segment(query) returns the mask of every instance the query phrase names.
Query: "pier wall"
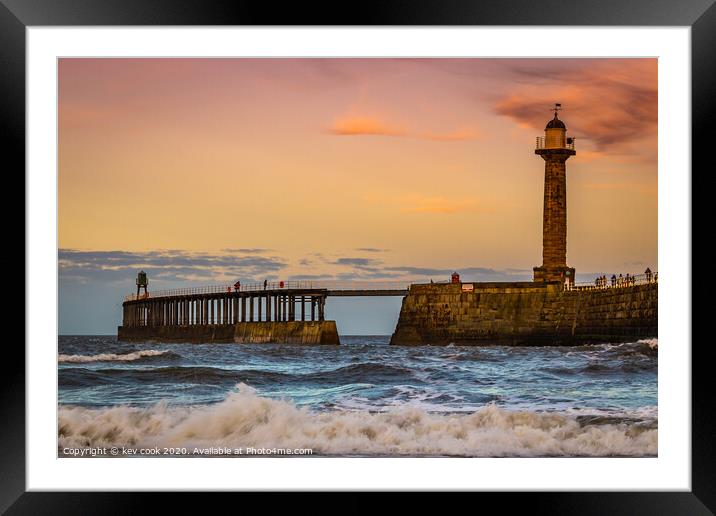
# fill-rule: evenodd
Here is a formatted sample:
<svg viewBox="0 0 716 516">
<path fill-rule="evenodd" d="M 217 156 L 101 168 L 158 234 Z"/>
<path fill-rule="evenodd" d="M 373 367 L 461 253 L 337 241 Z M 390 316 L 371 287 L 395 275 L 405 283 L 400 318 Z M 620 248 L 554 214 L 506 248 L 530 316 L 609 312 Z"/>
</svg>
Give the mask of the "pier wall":
<svg viewBox="0 0 716 516">
<path fill-rule="evenodd" d="M 501 344 L 506 345 L 569 345 L 582 343 L 619 342 L 658 336 L 658 283 L 593 290 L 564 290 L 559 283 L 516 282 L 512 283 L 473 283 L 473 292 L 463 292 L 460 284 L 412 285 L 403 302 L 396 330 L 391 339 L 392 345 L 446 345 L 452 343 L 459 345 Z"/>
<path fill-rule="evenodd" d="M 318 321 L 241 322 L 234 324 L 203 324 L 160 326 L 118 326 L 118 340 L 128 342 L 192 343 L 272 343 L 310 345 L 339 345 L 339 338 L 335 321 Z"/>
</svg>

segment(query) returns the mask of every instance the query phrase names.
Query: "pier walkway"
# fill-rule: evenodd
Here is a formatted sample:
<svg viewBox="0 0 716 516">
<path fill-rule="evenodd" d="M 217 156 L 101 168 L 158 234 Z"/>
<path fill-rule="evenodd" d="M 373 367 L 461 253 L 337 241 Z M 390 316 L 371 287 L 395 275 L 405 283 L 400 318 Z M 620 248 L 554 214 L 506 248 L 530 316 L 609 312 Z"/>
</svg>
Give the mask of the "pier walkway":
<svg viewBox="0 0 716 516">
<path fill-rule="evenodd" d="M 409 284 L 401 282 L 305 281 L 282 281 L 274 282 L 211 286 L 147 292 L 139 295 L 133 294 L 126 296 L 123 305 L 123 327 L 148 326 L 203 325 L 234 324 L 244 322 L 325 321 L 325 303 L 328 296 L 340 297 L 353 296 L 405 296 L 409 289 Z"/>
<path fill-rule="evenodd" d="M 236 324 L 246 322 L 270 322 L 325 321 L 325 305 L 327 297 L 370 296 L 406 296 L 410 289 L 410 284 L 405 282 L 345 281 L 336 280 L 332 281 L 285 281 L 211 286 L 146 292 L 126 296 L 123 305 L 123 327 L 147 327 Z M 591 283 L 580 283 L 565 286 L 565 290 L 596 290 L 619 289 L 657 282 L 658 277 L 656 273 L 612 278 L 603 276 Z M 462 285 L 477 285 L 478 283 L 467 282 Z"/>
</svg>

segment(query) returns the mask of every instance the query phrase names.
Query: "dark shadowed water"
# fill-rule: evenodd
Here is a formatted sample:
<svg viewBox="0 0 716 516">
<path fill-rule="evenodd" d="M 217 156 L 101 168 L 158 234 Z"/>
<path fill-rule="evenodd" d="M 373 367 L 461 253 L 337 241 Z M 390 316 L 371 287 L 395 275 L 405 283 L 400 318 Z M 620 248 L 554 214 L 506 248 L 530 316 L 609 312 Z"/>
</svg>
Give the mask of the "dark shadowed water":
<svg viewBox="0 0 716 516">
<path fill-rule="evenodd" d="M 233 344 L 126 344 L 103 336 L 60 336 L 59 345 L 60 444 L 78 445 L 163 443 L 288 445 L 313 447 L 326 454 L 493 455 L 656 455 L 657 438 L 657 340 L 624 344 L 571 347 L 390 347 L 388 336 L 362 337 L 341 336 L 342 346 L 239 345 Z"/>
</svg>

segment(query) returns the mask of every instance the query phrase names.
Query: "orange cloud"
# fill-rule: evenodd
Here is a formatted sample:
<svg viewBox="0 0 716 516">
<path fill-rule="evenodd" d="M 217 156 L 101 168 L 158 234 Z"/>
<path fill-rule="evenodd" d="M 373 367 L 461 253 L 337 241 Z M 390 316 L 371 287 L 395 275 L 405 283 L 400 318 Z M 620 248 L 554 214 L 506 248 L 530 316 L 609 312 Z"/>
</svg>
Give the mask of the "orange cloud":
<svg viewBox="0 0 716 516">
<path fill-rule="evenodd" d="M 657 195 L 658 193 L 657 185 L 646 185 L 639 183 L 587 183 L 583 185 L 583 187 L 591 190 L 614 191 L 628 191 L 648 195 Z"/>
<path fill-rule="evenodd" d="M 333 134 L 354 136 L 359 135 L 371 135 L 394 136 L 400 136 L 406 134 L 403 130 L 388 125 L 378 118 L 364 117 L 348 117 L 336 121 L 330 130 Z"/>
<path fill-rule="evenodd" d="M 336 120 L 333 125 L 329 128 L 329 132 L 336 135 L 347 136 L 361 136 L 365 135 L 374 136 L 397 136 L 420 139 L 443 142 L 474 140 L 480 136 L 477 130 L 468 128 L 445 133 L 439 132 L 423 132 L 421 133 L 410 131 L 397 125 L 388 123 L 381 119 L 376 117 L 368 117 L 352 116 Z"/>
</svg>

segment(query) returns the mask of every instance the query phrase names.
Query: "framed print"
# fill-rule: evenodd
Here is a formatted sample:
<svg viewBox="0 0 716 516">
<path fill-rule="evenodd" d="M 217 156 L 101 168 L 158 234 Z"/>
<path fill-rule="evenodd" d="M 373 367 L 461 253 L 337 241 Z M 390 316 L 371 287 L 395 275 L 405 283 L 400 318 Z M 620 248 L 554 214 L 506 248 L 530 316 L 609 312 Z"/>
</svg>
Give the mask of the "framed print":
<svg viewBox="0 0 716 516">
<path fill-rule="evenodd" d="M 148 12 L 145 3 L 4 2 L 3 15 L 6 133 L 25 168 L 27 197 L 26 348 L 12 362 L 26 364 L 25 374 L 6 375 L 7 423 L 3 429 L 4 507 L 15 513 L 42 512 L 46 496 L 69 508 L 81 491 L 356 490 L 534 491 L 561 512 L 582 511 L 705 513 L 713 509 L 713 404 L 708 401 L 708 349 L 692 334 L 692 272 L 709 270 L 692 259 L 692 169 L 708 147 L 716 9 L 708 2 L 615 5 L 509 2 L 498 7 L 459 2 L 436 10 L 421 2 L 407 12 L 376 5 L 348 20 L 331 13 L 266 12 L 257 7 L 163 4 Z M 127 503 L 124 497 L 95 494 L 88 504 Z"/>
</svg>

